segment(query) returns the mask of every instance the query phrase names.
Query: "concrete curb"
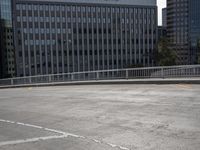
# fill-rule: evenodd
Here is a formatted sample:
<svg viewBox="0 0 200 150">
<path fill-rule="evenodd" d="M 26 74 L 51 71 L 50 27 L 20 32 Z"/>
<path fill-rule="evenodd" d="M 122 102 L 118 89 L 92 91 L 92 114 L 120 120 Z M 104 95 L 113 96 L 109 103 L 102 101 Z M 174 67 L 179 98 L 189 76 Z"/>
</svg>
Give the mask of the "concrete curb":
<svg viewBox="0 0 200 150">
<path fill-rule="evenodd" d="M 65 86 L 82 85 L 99 85 L 118 84 L 200 84 L 200 78 L 195 78 L 189 79 L 185 78 L 183 79 L 132 79 L 114 80 L 102 80 L 84 81 L 80 81 L 64 82 L 60 82 L 46 83 L 30 84 L 14 85 L 4 86 L 0 86 L 0 89 L 11 88 L 15 88 L 32 87 L 37 87 L 54 86 Z"/>
</svg>

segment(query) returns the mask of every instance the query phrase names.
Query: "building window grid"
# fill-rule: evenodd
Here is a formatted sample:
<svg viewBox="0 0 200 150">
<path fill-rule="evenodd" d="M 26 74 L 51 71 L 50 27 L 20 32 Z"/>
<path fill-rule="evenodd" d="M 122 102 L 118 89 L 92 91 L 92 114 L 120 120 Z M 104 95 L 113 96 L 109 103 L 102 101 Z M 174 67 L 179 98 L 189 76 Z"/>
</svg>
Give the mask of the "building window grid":
<svg viewBox="0 0 200 150">
<path fill-rule="evenodd" d="M 109 25 L 111 22 L 110 14 L 112 9 L 112 12 L 117 11 L 115 12 L 121 13 L 123 14 L 123 19 L 121 19 L 122 23 L 122 24 L 127 24 L 127 25 L 131 23 L 131 25 L 135 23 L 137 24 L 138 23 L 137 19 L 133 21 L 131 19 L 131 22 L 128 18 L 126 19 L 124 18 L 125 16 L 124 12 L 125 14 L 126 12 L 128 17 L 129 11 L 131 12 L 129 13 L 134 13 L 134 9 L 127 9 L 121 8 L 123 9 L 117 8 L 106 8 L 107 12 L 108 12 L 108 16 L 109 16 L 107 20 L 103 17 L 103 23 L 106 23 L 106 21 Z M 96 18 L 92 18 L 94 19 L 89 18 L 88 21 L 90 25 L 93 22 L 91 21 L 92 19 L 94 24 L 102 22 L 100 17 L 97 21 Z M 99 13 L 100 8 L 96 7 L 91 7 L 91 12 L 90 9 L 88 10 L 90 13 L 94 13 L 96 10 Z M 81 7 L 77 7 L 77 11 L 80 12 L 81 10 L 84 12 L 85 9 L 86 11 L 86 7 Z M 73 20 L 74 24 L 78 19 L 78 23 L 81 23 L 81 19 L 80 17 L 75 19 L 73 16 Z M 141 15 L 141 11 L 140 9 L 136 9 L 135 12 Z M 61 33 L 61 29 L 58 29 L 57 33 L 59 34 Z M 151 21 L 146 18 L 145 25 L 147 21 L 148 22 L 150 23 Z M 44 34 L 44 30 L 43 29 L 40 31 L 43 35 Z M 72 6 L 72 10 L 74 11 L 76 7 Z M 66 16 L 62 18 L 63 22 L 64 22 L 65 18 L 67 18 Z M 53 16 L 52 18 L 52 22 L 56 21 L 55 20 Z M 41 18 L 40 17 L 40 21 L 42 22 L 45 20 Z M 37 28 L 35 33 L 39 33 L 38 29 Z M 82 20 L 85 20 L 84 23 L 88 20 L 86 20 L 86 15 L 85 18 Z M 52 30 L 52 33 L 55 33 L 55 30 Z M 36 46 L 37 44 L 39 45 L 38 41 L 36 41 Z M 104 12 L 105 8 L 104 9 L 103 7 L 102 12 Z M 68 22 L 71 22 L 70 18 L 69 20 L 68 18 Z M 70 9 L 70 7 L 66 7 L 68 8 L 69 11 Z M 58 11 L 58 9 L 60 7 L 56 7 Z M 58 23 L 61 20 L 57 20 Z M 35 18 L 36 22 L 38 19 Z M 47 9 L 47 6 L 44 7 Z M 149 10 L 146 12 L 150 12 Z M 70 30 L 69 28 L 69 32 L 70 34 Z M 135 30 L 136 32 L 137 34 L 137 30 Z M 46 21 L 48 22 L 47 18 Z M 124 41 L 123 44 L 125 44 Z M 83 10 L 82 9 L 80 8 L 83 8 Z M 124 25 L 122 26 L 125 27 Z M 43 43 L 42 46 L 44 43 L 43 41 Z M 50 5 L 49 6 L 50 8 Z M 52 6 L 51 7 L 52 9 Z M 98 33 L 98 30 L 97 31 Z M 120 36 L 119 37 L 120 39 Z M 129 40 L 130 42 L 130 39 Z"/>
</svg>

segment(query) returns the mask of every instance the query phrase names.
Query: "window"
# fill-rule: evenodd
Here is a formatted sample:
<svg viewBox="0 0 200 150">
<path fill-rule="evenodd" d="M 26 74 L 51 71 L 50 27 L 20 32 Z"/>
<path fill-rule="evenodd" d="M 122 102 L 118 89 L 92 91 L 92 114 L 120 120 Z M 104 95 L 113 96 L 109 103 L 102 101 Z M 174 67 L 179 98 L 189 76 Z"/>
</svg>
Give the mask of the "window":
<svg viewBox="0 0 200 150">
<path fill-rule="evenodd" d="M 34 5 L 34 10 L 36 11 L 38 6 L 36 5 Z"/>
<path fill-rule="evenodd" d="M 39 45 L 39 40 L 36 40 L 36 45 Z"/>
<path fill-rule="evenodd" d="M 28 10 L 31 10 L 31 5 L 28 5 Z"/>
<path fill-rule="evenodd" d="M 59 11 L 60 9 L 60 7 L 58 6 L 56 6 L 56 10 Z"/>
<path fill-rule="evenodd" d="M 34 44 L 33 40 L 30 40 L 30 45 L 33 45 Z"/>
<path fill-rule="evenodd" d="M 43 6 L 41 4 L 39 7 L 40 12 L 41 11 L 43 10 Z"/>
<path fill-rule="evenodd" d="M 26 17 L 23 17 L 23 22 L 26 22 Z"/>
<path fill-rule="evenodd" d="M 20 40 L 18 40 L 18 45 L 21 45 L 22 43 L 22 41 Z"/>
<path fill-rule="evenodd" d="M 29 22 L 32 22 L 32 17 L 29 17 Z"/>
<path fill-rule="evenodd" d="M 20 22 L 21 21 L 19 16 L 17 16 L 17 22 Z"/>
<path fill-rule="evenodd" d="M 47 10 L 48 12 L 49 7 L 47 4 L 45 7 L 46 12 Z"/>
<path fill-rule="evenodd" d="M 20 10 L 20 5 L 16 5 L 16 9 L 19 10 Z"/>
<path fill-rule="evenodd" d="M 26 10 L 26 5 L 22 5 L 22 10 Z"/>
</svg>

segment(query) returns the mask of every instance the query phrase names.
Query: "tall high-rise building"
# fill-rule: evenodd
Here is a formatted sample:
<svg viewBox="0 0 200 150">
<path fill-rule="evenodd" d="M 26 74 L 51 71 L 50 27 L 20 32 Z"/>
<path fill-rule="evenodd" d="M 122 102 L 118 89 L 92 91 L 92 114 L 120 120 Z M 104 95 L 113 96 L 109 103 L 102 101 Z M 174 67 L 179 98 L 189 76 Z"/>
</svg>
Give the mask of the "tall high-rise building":
<svg viewBox="0 0 200 150">
<path fill-rule="evenodd" d="M 200 43 L 200 0 L 189 0 L 189 44 L 191 52 L 190 51 L 191 63 L 200 63 L 200 48 L 198 43 Z"/>
<path fill-rule="evenodd" d="M 166 38 L 167 33 L 166 29 L 167 25 L 167 10 L 168 9 L 164 8 L 162 10 L 162 26 L 158 26 L 158 41 L 160 41 L 160 39 L 165 38 Z"/>
<path fill-rule="evenodd" d="M 11 77 L 15 76 L 15 56 L 13 40 L 13 35 L 12 16 L 12 1 L 10 0 L 1 0 L 0 3 L 0 47 L 0 66 L 0 73 L 1 73 L 0 77 L 3 78 Z"/>
<path fill-rule="evenodd" d="M 156 47 L 157 37 L 157 11 L 156 0 L 72 0 L 15 0 L 14 7 L 14 20 L 15 40 L 17 67 L 17 76 L 24 76 L 76 72 L 124 68 L 134 65 L 152 66 L 154 63 L 153 58 L 153 54 Z"/>
<path fill-rule="evenodd" d="M 1 44 L 2 46 L 2 41 L 0 40 L 0 74 L 0 79 L 3 78 L 3 64 L 2 57 L 2 53 L 1 46 L 2 48 Z M 2 33 L 2 29 L 1 24 L 0 22 L 0 32 L 1 33 Z M 1 40 L 2 38 L 0 33 L 0 36 L 0 37 Z"/>
<path fill-rule="evenodd" d="M 167 34 L 166 27 L 160 26 L 158 26 L 158 43 L 162 38 L 166 38 Z"/>
<path fill-rule="evenodd" d="M 167 26 L 167 8 L 163 8 L 162 11 L 162 25 L 165 29 Z"/>
<path fill-rule="evenodd" d="M 167 0 L 167 33 L 171 44 L 171 48 L 175 50 L 177 54 L 178 58 L 177 63 L 180 64 L 193 64 L 197 63 L 197 58 L 198 48 L 197 44 L 200 37 L 200 1 L 198 0 Z"/>
</svg>

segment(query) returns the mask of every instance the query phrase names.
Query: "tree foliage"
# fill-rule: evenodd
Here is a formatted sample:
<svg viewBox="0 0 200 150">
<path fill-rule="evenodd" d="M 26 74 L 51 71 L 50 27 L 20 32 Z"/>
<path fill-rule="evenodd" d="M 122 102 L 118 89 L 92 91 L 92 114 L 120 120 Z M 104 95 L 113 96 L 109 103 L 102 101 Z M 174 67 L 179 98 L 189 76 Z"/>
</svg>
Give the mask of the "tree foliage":
<svg viewBox="0 0 200 150">
<path fill-rule="evenodd" d="M 169 43 L 167 38 L 163 38 L 159 40 L 158 45 L 156 56 L 156 59 L 157 65 L 162 66 L 169 66 L 176 65 L 176 60 L 177 56 L 174 50 L 170 49 L 169 47 Z"/>
</svg>

